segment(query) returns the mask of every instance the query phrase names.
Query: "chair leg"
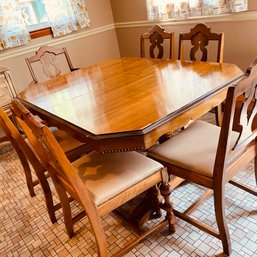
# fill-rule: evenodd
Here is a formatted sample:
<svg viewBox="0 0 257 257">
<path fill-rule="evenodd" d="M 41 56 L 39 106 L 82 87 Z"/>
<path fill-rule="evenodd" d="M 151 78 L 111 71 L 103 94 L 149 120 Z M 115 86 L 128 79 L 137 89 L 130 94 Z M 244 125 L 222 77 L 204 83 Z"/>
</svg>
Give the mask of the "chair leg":
<svg viewBox="0 0 257 257">
<path fill-rule="evenodd" d="M 57 220 L 55 214 L 55 210 L 58 208 L 55 208 L 53 201 L 52 192 L 50 188 L 49 184 L 46 177 L 44 168 L 35 156 L 30 150 L 31 149 L 27 148 L 26 151 L 26 153 L 35 172 L 39 182 L 42 188 L 44 195 L 47 209 L 50 219 L 53 224 L 58 221 Z M 28 147 L 27 145 L 24 145 L 24 147 Z"/>
<path fill-rule="evenodd" d="M 15 150 L 17 154 L 18 155 L 23 168 L 25 175 L 27 186 L 31 197 L 34 197 L 35 195 L 34 186 L 31 171 L 29 164 L 25 156 L 18 146 L 17 147 L 14 143 L 13 145 Z"/>
<path fill-rule="evenodd" d="M 231 242 L 229 233 L 226 220 L 225 213 L 224 194 L 224 184 L 223 186 L 221 182 L 220 185 L 217 185 L 218 188 L 215 187 L 214 194 L 214 206 L 216 218 L 217 223 L 220 237 L 221 242 L 222 241 L 224 255 L 225 253 L 228 257 L 230 255 L 232 251 L 231 246 Z"/>
<path fill-rule="evenodd" d="M 66 192 L 58 182 L 54 182 L 55 187 L 57 192 L 60 199 L 61 204 L 63 213 L 66 230 L 70 238 L 74 237 L 75 235 L 73 227 L 72 216 L 70 204 L 70 201 L 68 197 Z"/>
<path fill-rule="evenodd" d="M 254 167 L 255 179 L 256 187 L 257 185 L 257 156 L 255 156 L 254 159 Z"/>
<path fill-rule="evenodd" d="M 172 204 L 170 200 L 170 195 L 171 191 L 169 183 L 166 181 L 165 181 L 161 183 L 160 188 L 160 192 L 164 199 L 164 204 L 163 202 L 162 207 L 166 212 L 166 220 L 168 220 L 169 228 L 169 233 L 172 234 L 175 232 L 175 216 L 172 210 L 173 208 Z"/>
<path fill-rule="evenodd" d="M 216 125 L 221 126 L 222 124 L 222 118 L 223 114 L 222 109 L 222 102 L 221 104 L 215 107 L 215 115 Z"/>
<path fill-rule="evenodd" d="M 152 207 L 153 211 L 151 219 L 152 218 L 160 218 L 162 214 L 161 211 L 160 205 L 159 192 L 157 185 L 156 185 L 149 190 L 152 191 Z"/>
</svg>

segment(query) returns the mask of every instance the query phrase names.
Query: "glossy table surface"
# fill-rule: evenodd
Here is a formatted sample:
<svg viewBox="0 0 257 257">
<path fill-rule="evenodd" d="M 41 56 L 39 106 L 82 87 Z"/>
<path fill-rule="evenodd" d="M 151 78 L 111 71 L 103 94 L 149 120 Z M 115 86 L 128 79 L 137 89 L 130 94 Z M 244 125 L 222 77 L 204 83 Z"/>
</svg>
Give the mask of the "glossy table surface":
<svg viewBox="0 0 257 257">
<path fill-rule="evenodd" d="M 88 141 L 99 151 L 108 151 L 140 149 L 148 149 L 163 134 L 184 125 L 188 120 L 196 118 L 224 100 L 226 90 L 229 85 L 239 79 L 244 74 L 235 64 L 226 64 L 185 61 L 160 60 L 129 57 L 124 58 L 105 61 L 70 73 L 42 83 L 32 84 L 18 95 L 19 99 L 32 111 L 48 121 L 77 135 L 83 140 Z"/>
</svg>

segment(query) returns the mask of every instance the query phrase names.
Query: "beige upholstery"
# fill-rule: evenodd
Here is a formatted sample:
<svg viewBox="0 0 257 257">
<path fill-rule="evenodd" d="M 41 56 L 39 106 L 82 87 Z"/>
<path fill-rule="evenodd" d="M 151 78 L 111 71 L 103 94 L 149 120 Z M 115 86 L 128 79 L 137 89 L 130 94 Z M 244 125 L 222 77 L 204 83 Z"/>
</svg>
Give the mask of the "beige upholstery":
<svg viewBox="0 0 257 257">
<path fill-rule="evenodd" d="M 148 156 L 171 164 L 211 178 L 213 174 L 213 170 L 216 154 L 218 144 L 218 140 L 220 132 L 220 127 L 201 121 L 196 121 L 187 128 L 174 137 L 161 144 L 154 147 L 149 151 Z M 232 144 L 235 144 L 237 138 L 239 133 L 235 132 L 231 141 Z"/>
<path fill-rule="evenodd" d="M 157 172 L 163 168 L 161 164 L 142 155 L 136 152 L 128 152 L 108 154 L 104 154 L 92 152 L 72 163 L 77 170 L 79 175 L 91 194 L 96 206 L 101 204 L 141 181 L 147 177 Z"/>
</svg>

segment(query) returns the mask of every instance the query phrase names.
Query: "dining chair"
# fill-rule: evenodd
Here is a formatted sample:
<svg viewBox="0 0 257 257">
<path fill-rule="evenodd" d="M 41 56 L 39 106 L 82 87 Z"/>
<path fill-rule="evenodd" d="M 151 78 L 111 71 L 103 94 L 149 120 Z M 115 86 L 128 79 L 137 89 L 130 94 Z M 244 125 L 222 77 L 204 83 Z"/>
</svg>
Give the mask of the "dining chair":
<svg viewBox="0 0 257 257">
<path fill-rule="evenodd" d="M 135 241 L 131 242 L 122 248 L 115 256 L 122 256 L 148 235 L 165 225 L 169 225 L 169 231 L 174 233 L 174 217 L 169 196 L 170 193 L 168 181 L 167 170 L 159 163 L 137 152 L 127 152 L 107 154 L 98 153 L 93 151 L 85 155 L 73 162 L 69 161 L 49 128 L 36 120 L 28 112 L 25 117 L 23 115 L 19 121 L 27 125 L 24 131 L 31 143 L 35 151 L 40 158 L 43 164 L 48 170 L 58 193 L 62 207 L 66 229 L 70 237 L 74 236 L 73 224 L 86 214 L 93 231 L 96 240 L 99 256 L 108 256 L 107 245 L 104 229 L 101 223 L 101 217 L 125 203 L 148 189 L 155 187 L 160 191 L 165 201 L 161 206 L 167 211 L 164 219 L 138 237 Z M 67 193 L 73 197 L 83 208 L 82 212 L 73 217 Z M 15 108 L 22 109 L 21 104 L 18 100 L 14 100 L 11 105 Z M 159 211 L 159 201 L 156 195 L 155 204 L 156 211 Z"/>
<path fill-rule="evenodd" d="M 46 79 L 54 78 L 55 77 L 60 76 L 62 72 L 62 67 L 61 62 L 64 61 L 67 65 L 68 70 L 71 71 L 77 70 L 77 68 L 74 68 L 71 61 L 67 51 L 66 48 L 57 48 L 59 49 L 49 46 L 41 46 L 35 55 L 25 59 L 30 72 L 34 83 L 38 83 L 39 81 L 39 77 L 40 73 L 39 71 L 37 77 L 35 71 L 37 67 L 33 67 L 34 63 L 40 63 L 43 69 L 43 73 L 46 77 Z M 63 66 L 63 69 L 67 67 Z M 60 57 L 60 59 L 56 58 Z M 61 58 L 62 56 L 63 58 L 62 60 Z"/>
<path fill-rule="evenodd" d="M 179 33 L 179 40 L 178 59 L 181 60 L 188 59 L 184 57 L 185 53 L 186 46 L 186 42 L 190 42 L 189 50 L 189 59 L 193 61 L 197 61 L 197 55 L 200 51 L 201 56 L 199 60 L 205 62 L 209 60 L 210 61 L 209 57 L 208 50 L 209 43 L 213 42 L 217 44 L 216 49 L 217 47 L 217 52 L 215 61 L 219 63 L 223 63 L 224 40 L 224 33 L 215 33 L 211 32 L 211 30 L 205 23 L 200 23 L 195 26 L 187 33 Z M 215 113 L 216 123 L 221 126 L 222 116 L 222 104 L 214 108 Z M 213 46 L 211 51 L 212 53 L 216 52 L 213 49 L 216 46 Z"/>
<path fill-rule="evenodd" d="M 31 148 L 31 145 L 27 139 L 21 133 L 5 113 L 1 108 L 0 111 L 0 126 L 3 130 L 7 138 L 12 144 L 18 155 L 24 170 L 27 186 L 31 197 L 35 196 L 35 192 L 34 187 L 40 184 L 42 188 L 44 195 L 48 214 L 52 223 L 55 223 L 57 220 L 55 214 L 56 211 L 61 207 L 60 203 L 54 204 L 51 190 L 48 181 L 49 173 L 48 175 L 47 169 L 45 169 L 35 153 Z M 73 161 L 80 157 L 80 156 L 89 152 L 92 150 L 91 145 L 83 143 L 72 137 L 65 132 L 54 127 L 51 127 L 51 131 L 60 145 L 69 160 Z M 11 106 L 12 115 L 15 120 L 20 126 L 21 131 L 24 127 L 21 121 L 19 121 L 21 116 L 27 114 L 28 110 L 25 108 L 19 109 L 15 106 Z M 31 163 L 37 179 L 33 178 L 31 169 L 29 163 Z"/>
<path fill-rule="evenodd" d="M 194 61 L 198 60 L 196 55 L 199 50 L 201 52 L 201 56 L 200 61 L 201 61 L 205 62 L 209 60 L 208 55 L 208 50 L 207 46 L 208 46 L 210 42 L 216 42 L 217 44 L 217 49 L 216 62 L 221 63 L 223 62 L 224 40 L 224 33 L 215 33 L 211 32 L 211 30 L 207 25 L 203 23 L 199 23 L 190 30 L 190 32 L 184 33 L 180 33 L 179 36 L 179 40 L 178 59 L 180 60 L 184 60 L 185 43 L 190 40 L 191 45 L 189 57 L 190 60 Z"/>
<path fill-rule="evenodd" d="M 164 48 L 163 43 L 164 45 L 164 40 L 169 41 L 169 53 L 168 58 L 171 59 L 174 57 L 174 32 L 168 32 L 163 28 L 159 25 L 157 24 L 152 27 L 149 31 L 141 35 L 140 40 L 140 53 L 141 57 L 146 57 L 146 41 L 149 42 L 150 47 L 149 48 L 149 56 L 152 58 L 159 58 L 159 59 L 163 58 L 164 54 Z M 157 53 L 154 52 L 157 51 Z"/>
<path fill-rule="evenodd" d="M 49 46 L 41 46 L 34 56 L 26 59 L 27 64 L 31 73 L 33 79 L 32 83 L 38 83 L 38 79 L 35 74 L 32 64 L 36 62 L 40 62 L 43 66 L 43 70 L 45 75 L 49 78 L 53 78 L 59 76 L 61 73 L 61 69 L 57 59 L 57 56 L 63 55 L 69 67 L 69 71 L 77 70 L 77 68 L 74 68 L 72 64 L 67 51 L 66 48 L 61 48 L 57 49 L 53 47 Z M 74 157 L 76 159 L 79 152 L 88 152 L 92 147 L 88 144 L 80 142 L 73 137 L 69 135 L 64 131 L 59 129 L 56 127 L 50 127 L 58 141 L 61 145 L 66 154 L 70 160 Z M 43 123 L 47 121 L 42 120 Z"/>
<path fill-rule="evenodd" d="M 6 136 L 7 140 L 11 142 L 19 158 L 24 171 L 25 176 L 28 189 L 31 197 L 35 196 L 35 192 L 34 187 L 39 184 L 41 185 L 44 194 L 47 210 L 52 223 L 56 223 L 55 211 L 60 208 L 60 204 L 54 205 L 53 199 L 50 187 L 47 180 L 48 174 L 47 176 L 46 171 L 32 150 L 29 145 L 16 127 L 1 107 L 0 110 L 0 127 L 4 132 Z M 33 178 L 31 169 L 29 164 L 31 164 L 35 173 L 37 179 Z"/>
<path fill-rule="evenodd" d="M 257 96 L 256 92 L 257 82 L 257 57 L 250 66 L 242 79 L 235 85 L 229 87 L 227 93 L 224 109 L 223 123 L 221 127 L 202 121 L 198 120 L 194 122 L 184 130 L 177 135 L 171 138 L 162 144 L 154 146 L 148 153 L 148 156 L 160 162 L 168 168 L 168 173 L 177 176 L 201 186 L 207 189 L 206 193 L 202 196 L 192 205 L 182 212 L 174 209 L 174 214 L 178 217 L 184 220 L 221 240 L 223 246 L 223 250 L 226 255 L 230 255 L 232 251 L 231 246 L 231 242 L 225 215 L 225 185 L 229 183 L 257 196 L 257 190 L 245 184 L 245 181 L 240 181 L 240 177 L 234 178 L 242 166 L 254 159 L 255 169 L 255 179 L 257 183 L 257 170 L 256 166 L 257 162 L 257 143 L 256 139 L 257 133 L 257 129 L 252 129 L 252 123 L 257 111 L 256 101 Z M 191 212 L 202 202 L 213 193 L 214 198 L 214 207 L 218 231 L 190 216 Z M 240 116 L 238 120 L 240 128 L 239 132 L 233 130 L 234 116 L 236 105 L 236 100 L 243 94 L 246 98 L 241 109 Z M 251 113 L 246 113 L 252 101 L 256 102 Z"/>
</svg>

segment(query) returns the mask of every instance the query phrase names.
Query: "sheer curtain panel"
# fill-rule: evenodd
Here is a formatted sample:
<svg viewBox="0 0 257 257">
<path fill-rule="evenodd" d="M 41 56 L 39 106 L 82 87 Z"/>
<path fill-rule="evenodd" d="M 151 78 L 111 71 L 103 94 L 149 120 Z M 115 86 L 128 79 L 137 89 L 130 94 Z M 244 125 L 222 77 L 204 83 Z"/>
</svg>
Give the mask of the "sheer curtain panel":
<svg viewBox="0 0 257 257">
<path fill-rule="evenodd" d="M 147 4 L 148 20 L 163 20 L 177 18 L 186 18 L 196 16 L 200 16 L 215 15 L 232 12 L 237 12 L 246 11 L 248 7 L 248 0 L 146 0 Z"/>
<path fill-rule="evenodd" d="M 1 0 L 0 3 L 0 50 L 17 46 L 25 44 L 29 42 L 30 42 L 30 36 L 28 31 L 25 25 L 23 15 L 18 3 L 18 0 Z"/>
<path fill-rule="evenodd" d="M 54 37 L 62 36 L 66 34 L 70 33 L 89 26 L 90 21 L 85 3 L 85 0 L 43 0 L 48 18 L 53 32 Z"/>
<path fill-rule="evenodd" d="M 30 36 L 28 28 L 31 25 L 35 25 L 40 19 L 35 18 L 40 16 L 39 10 L 34 8 L 36 3 L 41 9 L 43 7 L 44 17 L 43 21 L 49 26 L 50 24 L 54 37 L 62 36 L 72 32 L 89 26 L 90 22 L 86 6 L 86 0 L 32 0 L 34 1 L 26 0 L 0 0 L 0 50 L 22 45 L 30 42 Z M 31 7 L 28 12 L 33 16 L 28 16 L 26 7 Z M 32 19 L 34 17 L 33 21 L 28 22 L 28 19 Z M 30 5 L 24 5 L 24 3 L 28 4 Z"/>
</svg>

